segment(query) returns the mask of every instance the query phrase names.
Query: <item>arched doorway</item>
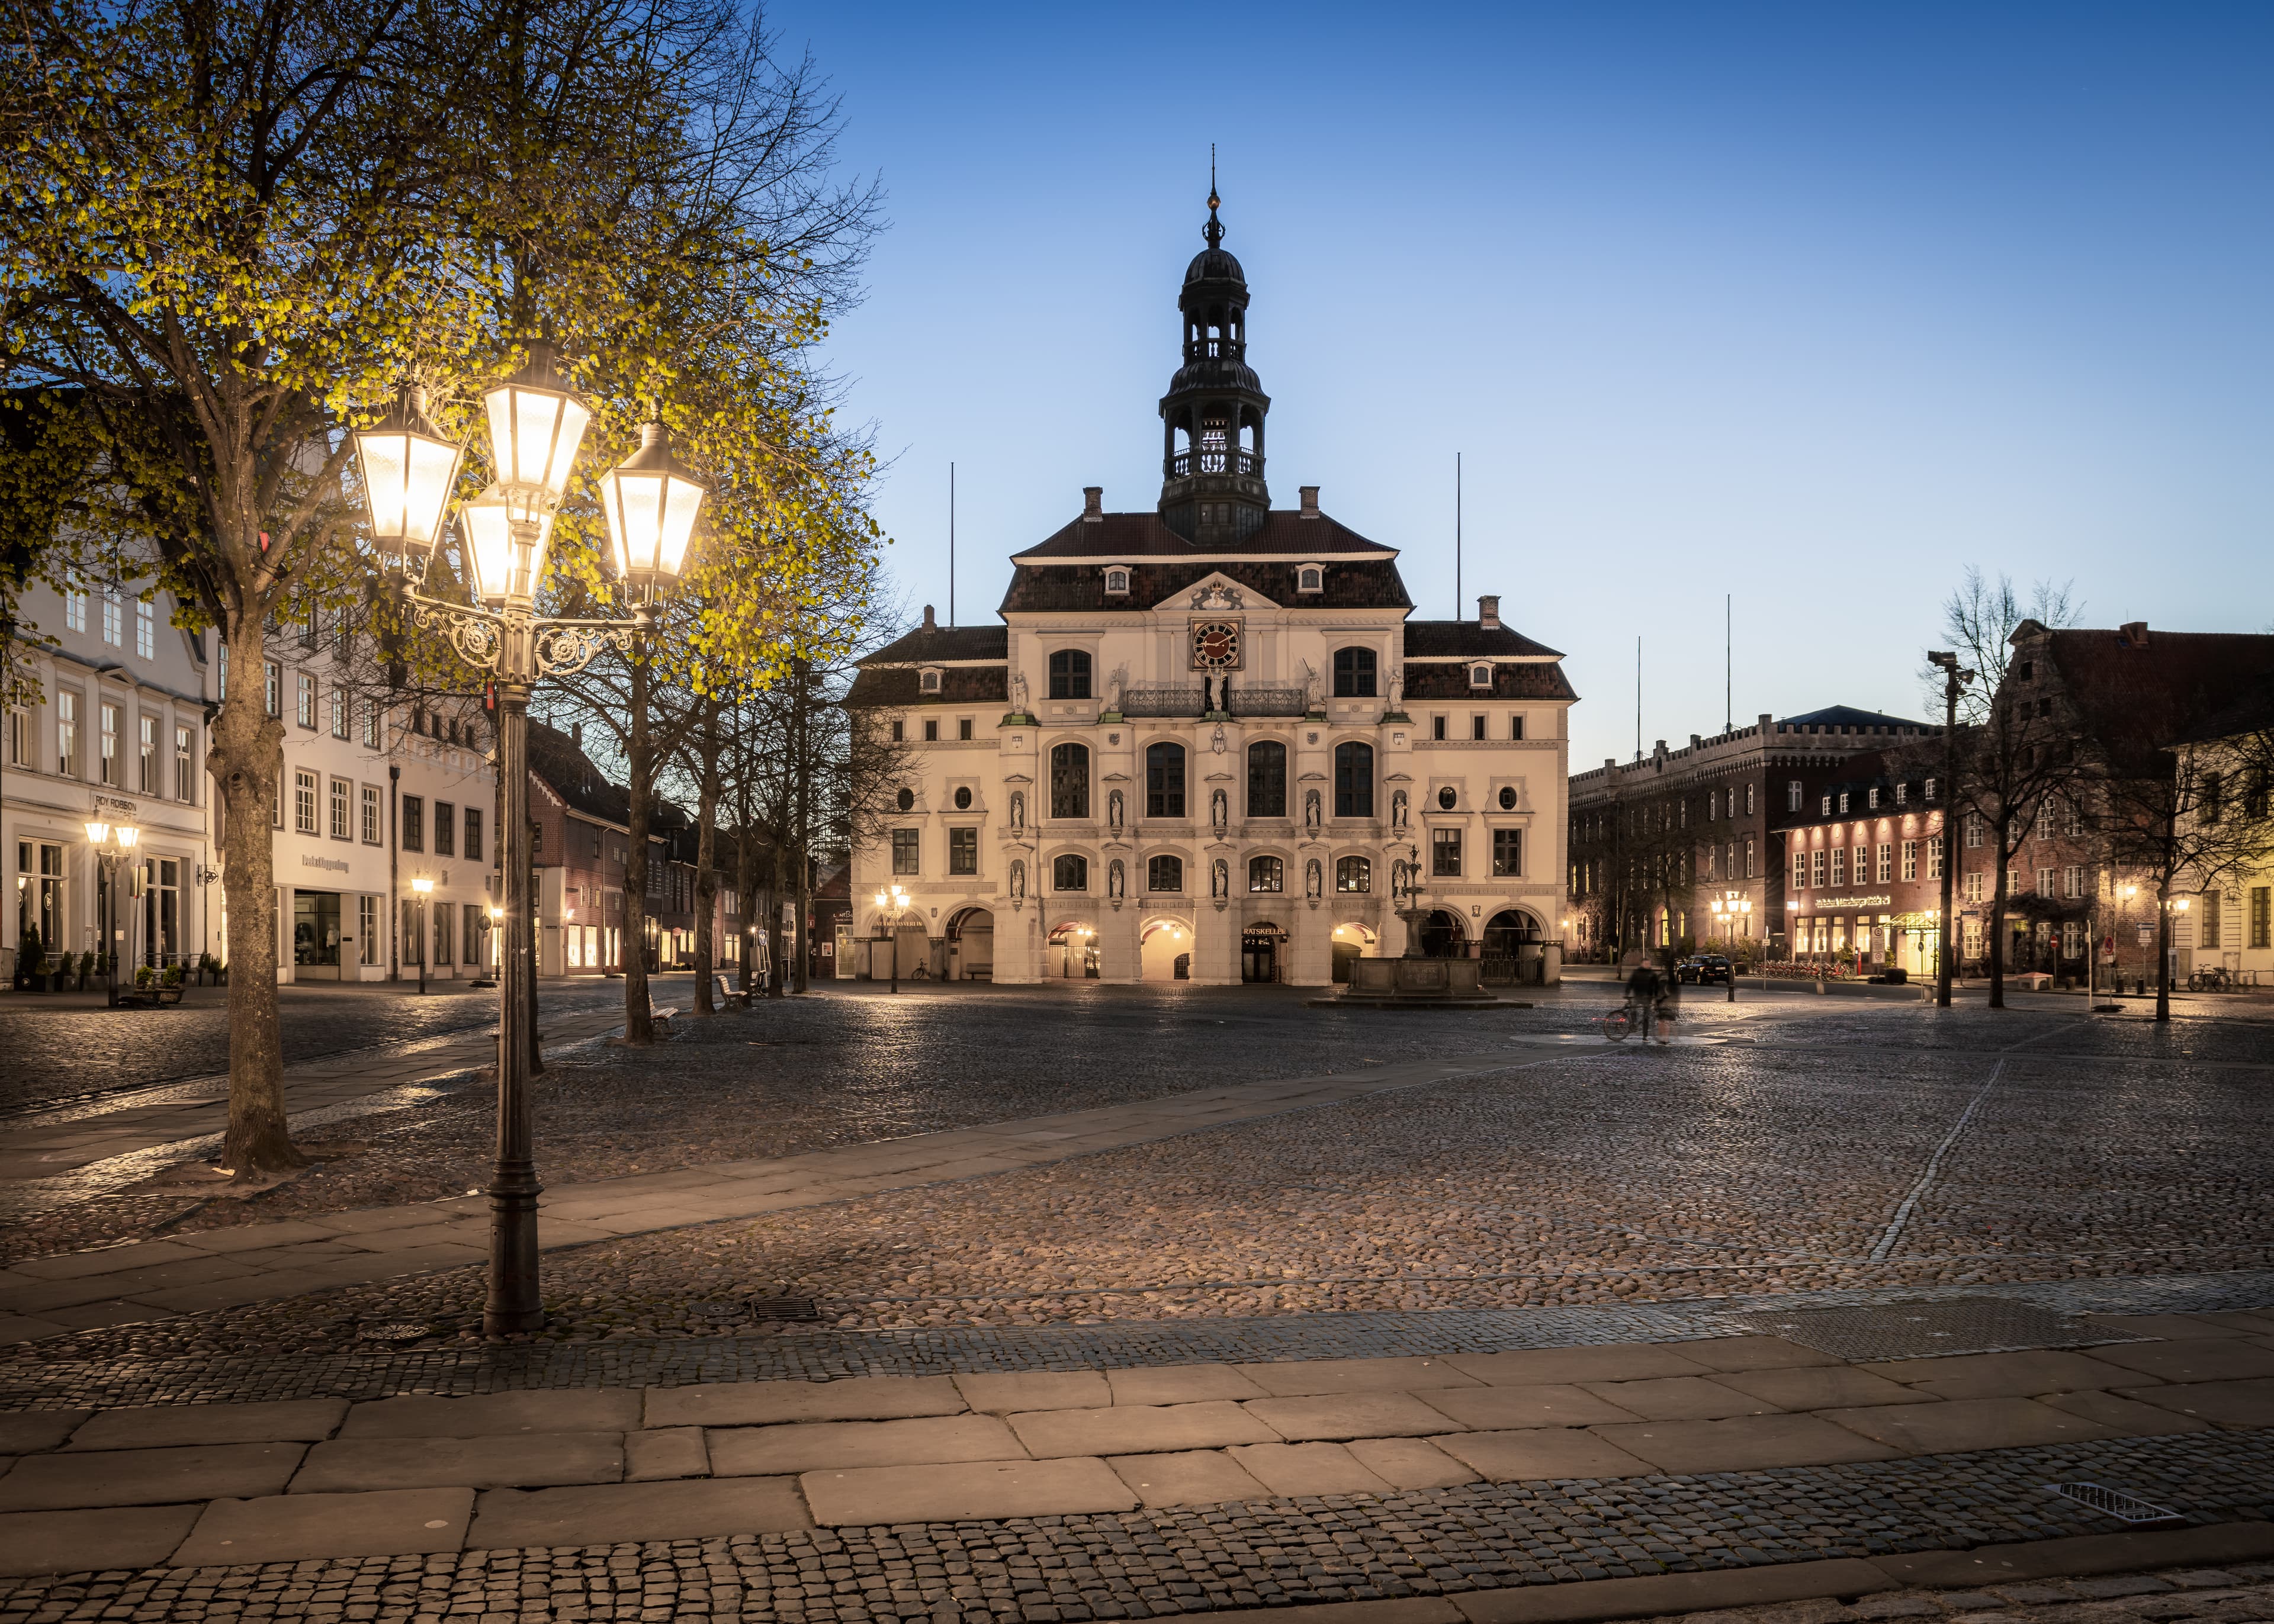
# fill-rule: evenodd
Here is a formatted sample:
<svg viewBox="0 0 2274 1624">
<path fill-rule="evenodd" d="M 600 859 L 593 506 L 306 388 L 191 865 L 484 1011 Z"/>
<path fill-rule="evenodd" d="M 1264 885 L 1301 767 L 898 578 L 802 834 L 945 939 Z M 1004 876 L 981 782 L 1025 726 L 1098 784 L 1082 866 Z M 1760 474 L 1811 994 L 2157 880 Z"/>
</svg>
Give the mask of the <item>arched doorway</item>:
<svg viewBox="0 0 2274 1624">
<path fill-rule="evenodd" d="M 853 939 L 847 946 L 858 953 L 859 973 L 869 979 L 882 981 L 896 976 L 902 981 L 928 979 L 937 972 L 932 961 L 931 944 L 922 917 L 912 909 L 895 916 L 888 913 L 873 914 L 865 937 Z"/>
<path fill-rule="evenodd" d="M 1441 908 L 1431 912 L 1422 924 L 1420 936 L 1423 957 L 1435 959 L 1465 957 L 1467 952 L 1467 936 L 1465 924 L 1457 914 Z"/>
<path fill-rule="evenodd" d="M 1189 980 L 1193 931 L 1179 919 L 1171 918 L 1149 921 L 1145 928 L 1141 944 L 1141 979 L 1147 981 Z"/>
<path fill-rule="evenodd" d="M 1347 984 L 1353 978 L 1352 966 L 1374 945 L 1375 935 L 1365 926 L 1352 921 L 1335 926 L 1330 936 L 1331 978 L 1335 983 Z"/>
<path fill-rule="evenodd" d="M 1516 958 L 1520 946 L 1536 945 L 1541 939 L 1541 928 L 1537 919 L 1527 911 L 1521 908 L 1504 910 L 1494 915 L 1486 924 L 1482 936 L 1482 955 L 1487 958 Z"/>
<path fill-rule="evenodd" d="M 1241 981 L 1252 984 L 1276 983 L 1284 977 L 1283 950 L 1287 932 L 1271 921 L 1254 921 L 1243 928 L 1241 951 Z"/>
<path fill-rule="evenodd" d="M 975 906 L 962 909 L 948 920 L 945 929 L 946 979 L 957 981 L 991 981 L 994 959 L 994 923 L 990 911 Z"/>
<path fill-rule="evenodd" d="M 1096 979 L 1099 974 L 1099 958 L 1095 929 L 1084 921 L 1069 921 L 1058 925 L 1049 935 L 1043 968 L 1044 977 L 1054 979 Z"/>
</svg>

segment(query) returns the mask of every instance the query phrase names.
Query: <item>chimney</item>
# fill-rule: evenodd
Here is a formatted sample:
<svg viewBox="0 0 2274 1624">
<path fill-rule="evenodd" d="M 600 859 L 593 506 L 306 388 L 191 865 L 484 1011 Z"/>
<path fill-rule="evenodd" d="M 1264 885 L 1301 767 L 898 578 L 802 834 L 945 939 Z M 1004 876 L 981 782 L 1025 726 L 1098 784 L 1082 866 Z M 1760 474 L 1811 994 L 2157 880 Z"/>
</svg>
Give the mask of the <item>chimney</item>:
<svg viewBox="0 0 2274 1624">
<path fill-rule="evenodd" d="M 1773 735 L 1774 728 L 1773 713 L 1758 713 L 1757 720 L 1758 731 L 1761 736 L 1766 737 Z"/>
<path fill-rule="evenodd" d="M 1700 748 L 1703 742 L 1702 738 L 1698 733 L 1694 733 L 1690 735 L 1690 748 L 1693 749 Z"/>
<path fill-rule="evenodd" d="M 572 722 L 571 735 L 572 743 L 581 750 L 582 747 L 583 727 L 582 721 Z"/>
<path fill-rule="evenodd" d="M 2144 621 L 2135 621 L 2122 624 L 2119 628 L 2121 646 L 2138 648 L 2148 646 L 2149 641 L 2148 623 Z"/>
<path fill-rule="evenodd" d="M 1481 629 L 1499 629 L 1501 625 L 1498 608 L 1499 595 L 1480 595 L 1479 598 L 1479 620 Z"/>
<path fill-rule="evenodd" d="M 937 629 L 934 605 L 928 604 L 924 606 L 922 629 L 928 632 Z"/>
<path fill-rule="evenodd" d="M 1103 516 L 1102 504 L 1103 486 L 1085 486 L 1084 490 L 1084 502 L 1083 519 L 1084 523 L 1101 523 Z"/>
<path fill-rule="evenodd" d="M 1321 516 L 1318 504 L 1319 486 L 1315 485 L 1299 486 L 1300 503 L 1299 517 L 1306 519 L 1315 519 Z"/>
</svg>

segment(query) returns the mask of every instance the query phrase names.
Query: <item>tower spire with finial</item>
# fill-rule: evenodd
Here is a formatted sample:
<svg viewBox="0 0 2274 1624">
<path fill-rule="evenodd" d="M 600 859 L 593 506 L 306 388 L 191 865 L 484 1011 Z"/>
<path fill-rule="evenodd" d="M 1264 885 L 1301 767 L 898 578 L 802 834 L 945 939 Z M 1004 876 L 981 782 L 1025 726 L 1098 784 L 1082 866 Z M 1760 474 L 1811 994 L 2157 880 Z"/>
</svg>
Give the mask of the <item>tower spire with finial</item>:
<svg viewBox="0 0 2274 1624">
<path fill-rule="evenodd" d="M 1212 250 L 1219 244 L 1224 234 L 1224 229 L 1216 215 L 1221 201 L 1218 194 L 1216 180 L 1216 151 L 1215 143 L 1211 143 L 1210 171 L 1210 190 L 1207 201 L 1210 213 L 1209 221 L 1203 230 L 1204 238 Z"/>
</svg>

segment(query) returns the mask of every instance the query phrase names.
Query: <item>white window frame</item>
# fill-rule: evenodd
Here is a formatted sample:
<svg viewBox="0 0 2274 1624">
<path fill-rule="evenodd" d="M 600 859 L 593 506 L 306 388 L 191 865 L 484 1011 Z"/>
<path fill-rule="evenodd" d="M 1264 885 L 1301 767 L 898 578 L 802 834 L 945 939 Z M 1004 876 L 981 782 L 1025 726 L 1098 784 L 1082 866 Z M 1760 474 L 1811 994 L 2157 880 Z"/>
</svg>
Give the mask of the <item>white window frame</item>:
<svg viewBox="0 0 2274 1624">
<path fill-rule="evenodd" d="M 384 843 L 384 802 L 380 786 L 365 783 L 359 786 L 360 838 L 364 845 L 377 846 Z"/>
<path fill-rule="evenodd" d="M 1126 596 L 1130 590 L 1130 571 L 1126 567 L 1111 566 L 1104 570 L 1104 590 L 1108 595 Z"/>
<path fill-rule="evenodd" d="M 146 660 L 155 658 L 154 605 L 147 598 L 137 598 L 135 608 L 136 656 Z"/>
<path fill-rule="evenodd" d="M 1474 690 L 1489 690 L 1493 685 L 1493 667 L 1491 664 L 1483 662 L 1471 664 L 1469 673 L 1470 687 Z"/>
</svg>

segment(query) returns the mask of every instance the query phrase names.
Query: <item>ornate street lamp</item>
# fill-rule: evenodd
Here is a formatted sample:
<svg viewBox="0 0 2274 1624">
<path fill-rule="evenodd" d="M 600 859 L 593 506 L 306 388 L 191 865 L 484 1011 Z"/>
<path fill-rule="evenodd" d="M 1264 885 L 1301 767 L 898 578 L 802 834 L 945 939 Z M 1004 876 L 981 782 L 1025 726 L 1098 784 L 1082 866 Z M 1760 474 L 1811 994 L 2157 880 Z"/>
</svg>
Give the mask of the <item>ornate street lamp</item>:
<svg viewBox="0 0 2274 1624">
<path fill-rule="evenodd" d="M 106 965 L 106 1007 L 118 1007 L 119 955 L 117 950 L 118 905 L 117 873 L 121 864 L 130 858 L 139 841 L 139 828 L 126 824 L 113 825 L 102 819 L 87 820 L 85 831 L 105 877 L 103 917 L 99 921 Z"/>
<path fill-rule="evenodd" d="M 875 905 L 880 912 L 877 942 L 889 944 L 891 992 L 897 994 L 897 922 L 908 903 L 908 895 L 901 885 L 892 883 L 888 891 L 881 890 L 874 896 Z M 891 909 L 889 920 L 884 912 Z M 870 977 L 873 981 L 873 955 Z"/>
<path fill-rule="evenodd" d="M 418 992 L 423 996 L 426 991 L 426 972 L 428 950 L 427 919 L 428 898 L 434 888 L 434 882 L 430 878 L 420 876 L 411 880 L 411 886 L 418 898 L 418 931 L 416 942 L 419 975 Z"/>
<path fill-rule="evenodd" d="M 561 378 L 552 344 L 532 342 L 523 369 L 483 394 L 496 479 L 460 510 L 472 605 L 428 597 L 420 590 L 456 470 L 456 450 L 445 468 L 440 440 L 408 402 L 391 417 L 357 436 L 374 540 L 418 625 L 440 631 L 464 662 L 493 676 L 497 693 L 503 894 L 491 918 L 504 936 L 497 955 L 500 998 L 499 1130 L 492 1188 L 492 1252 L 483 1327 L 492 1335 L 533 1332 L 542 1326 L 529 1064 L 534 1019 L 527 738 L 527 700 L 539 677 L 577 672 L 611 645 L 628 652 L 652 624 L 651 601 L 680 576 L 706 491 L 673 458 L 658 426 L 647 425 L 641 451 L 600 481 L 614 562 L 631 600 L 628 619 L 540 620 L 533 608 L 544 581 L 553 525 L 592 414 Z"/>
</svg>

